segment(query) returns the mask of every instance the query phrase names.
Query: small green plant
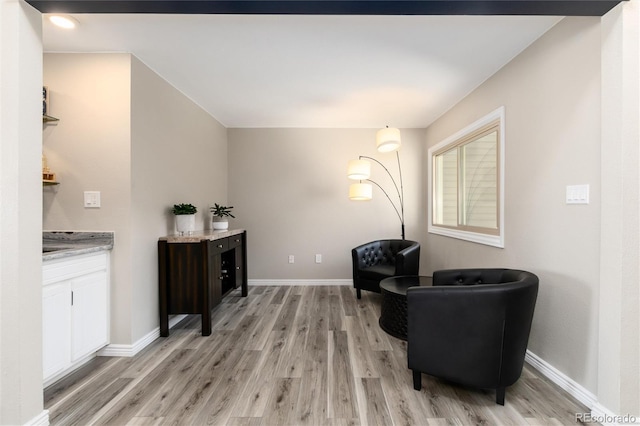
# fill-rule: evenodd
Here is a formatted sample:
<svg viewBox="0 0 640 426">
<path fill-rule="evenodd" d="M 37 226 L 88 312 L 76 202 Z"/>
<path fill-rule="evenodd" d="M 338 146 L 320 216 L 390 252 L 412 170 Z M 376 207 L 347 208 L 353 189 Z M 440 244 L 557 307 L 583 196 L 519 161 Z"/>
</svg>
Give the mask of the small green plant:
<svg viewBox="0 0 640 426">
<path fill-rule="evenodd" d="M 216 203 L 215 202 L 213 207 L 210 207 L 210 210 L 214 216 L 219 217 L 230 217 L 235 218 L 235 216 L 231 213 L 231 209 L 233 209 L 233 206 L 222 206 Z"/>
<path fill-rule="evenodd" d="M 191 204 L 187 204 L 183 203 L 181 204 L 175 204 L 172 209 L 172 213 L 175 215 L 185 215 L 194 214 L 197 212 L 197 208 Z"/>
</svg>

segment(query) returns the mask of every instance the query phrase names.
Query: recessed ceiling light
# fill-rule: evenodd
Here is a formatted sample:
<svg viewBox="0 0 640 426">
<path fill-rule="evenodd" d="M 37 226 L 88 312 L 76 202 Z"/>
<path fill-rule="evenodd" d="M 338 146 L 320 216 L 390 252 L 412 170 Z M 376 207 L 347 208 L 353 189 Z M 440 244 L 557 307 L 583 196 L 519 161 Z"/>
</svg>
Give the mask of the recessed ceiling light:
<svg viewBox="0 0 640 426">
<path fill-rule="evenodd" d="M 76 27 L 79 23 L 76 19 L 68 15 L 49 15 L 49 19 L 53 24 L 62 28 L 68 29 L 72 29 Z"/>
</svg>

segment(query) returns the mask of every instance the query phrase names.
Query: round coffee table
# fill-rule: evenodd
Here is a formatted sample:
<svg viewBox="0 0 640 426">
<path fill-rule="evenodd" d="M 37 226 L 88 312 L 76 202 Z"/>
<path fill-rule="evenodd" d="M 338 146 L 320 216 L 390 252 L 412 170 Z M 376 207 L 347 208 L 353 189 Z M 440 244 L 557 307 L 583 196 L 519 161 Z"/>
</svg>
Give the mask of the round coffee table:
<svg viewBox="0 0 640 426">
<path fill-rule="evenodd" d="M 432 286 L 432 277 L 424 276 L 397 276 L 384 279 L 380 282 L 380 286 L 382 298 L 381 305 L 381 315 L 379 320 L 379 324 L 382 329 L 389 334 L 395 337 L 405 340 L 407 339 L 407 290 L 409 287 L 422 286 Z"/>
</svg>

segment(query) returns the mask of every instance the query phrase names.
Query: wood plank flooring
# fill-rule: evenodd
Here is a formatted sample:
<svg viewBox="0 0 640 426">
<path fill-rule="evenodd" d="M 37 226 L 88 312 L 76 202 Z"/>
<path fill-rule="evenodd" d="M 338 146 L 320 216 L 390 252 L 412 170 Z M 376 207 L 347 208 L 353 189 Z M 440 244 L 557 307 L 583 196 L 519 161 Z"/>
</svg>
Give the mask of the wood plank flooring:
<svg viewBox="0 0 640 426">
<path fill-rule="evenodd" d="M 52 425 L 307 425 L 500 425 L 576 424 L 575 413 L 585 413 L 589 410 L 525 365 L 521 380 L 507 390 L 505 406 L 496 405 L 494 392 L 463 388 L 425 375 L 421 392 L 413 390 L 411 372 L 407 367 L 405 342 L 387 335 L 378 326 L 380 295 L 367 292 L 358 301 L 351 287 L 252 287 L 246 299 L 235 290 L 212 313 L 213 334 L 204 338 L 200 334 L 200 315 L 190 316 L 172 329 L 169 338 L 159 338 L 133 358 L 97 358 L 73 374 L 46 389 L 44 396 Z"/>
</svg>

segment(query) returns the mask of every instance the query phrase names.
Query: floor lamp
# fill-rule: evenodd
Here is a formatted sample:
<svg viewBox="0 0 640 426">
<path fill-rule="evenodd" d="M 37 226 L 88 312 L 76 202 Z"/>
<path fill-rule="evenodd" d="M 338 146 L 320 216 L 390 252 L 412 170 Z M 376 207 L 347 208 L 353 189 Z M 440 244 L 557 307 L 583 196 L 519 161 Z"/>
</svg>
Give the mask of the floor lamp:
<svg viewBox="0 0 640 426">
<path fill-rule="evenodd" d="M 374 158 L 366 156 L 361 156 L 356 160 L 349 161 L 348 168 L 348 178 L 359 181 L 360 182 L 351 184 L 349 190 L 349 199 L 355 201 L 367 201 L 372 199 L 373 189 L 372 184 L 376 185 L 385 195 L 392 205 L 396 212 L 401 223 L 401 229 L 402 239 L 405 240 L 404 201 L 402 175 L 399 156 L 399 151 L 401 144 L 401 138 L 399 129 L 387 127 L 378 131 L 376 135 L 376 143 L 378 151 L 385 153 L 395 151 L 398 165 L 399 177 L 399 185 L 388 169 L 379 161 Z M 376 182 L 370 179 L 371 169 L 371 165 L 370 160 L 378 164 L 384 169 L 391 179 L 395 188 L 398 200 L 395 202 L 384 189 Z"/>
</svg>

